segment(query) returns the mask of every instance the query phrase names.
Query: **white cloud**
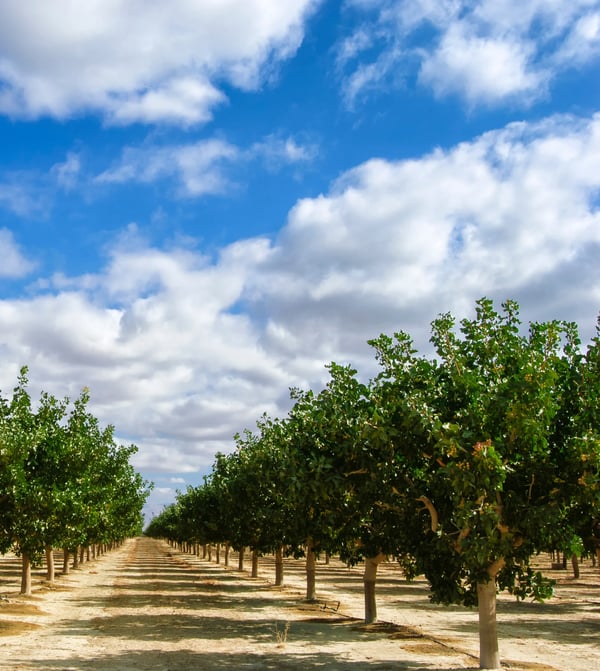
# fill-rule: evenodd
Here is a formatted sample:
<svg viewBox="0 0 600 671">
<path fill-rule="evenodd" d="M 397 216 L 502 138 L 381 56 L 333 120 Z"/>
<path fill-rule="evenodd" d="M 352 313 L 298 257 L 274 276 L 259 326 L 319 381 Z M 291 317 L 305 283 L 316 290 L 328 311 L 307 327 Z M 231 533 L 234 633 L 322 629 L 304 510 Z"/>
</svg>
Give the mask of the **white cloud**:
<svg viewBox="0 0 600 671">
<path fill-rule="evenodd" d="M 81 169 L 80 156 L 70 151 L 63 162 L 54 164 L 47 171 L 37 170 L 25 170 L 0 172 L 0 207 L 8 210 L 20 217 L 39 218 L 44 218 L 51 209 L 57 190 L 69 191 L 73 189 L 77 183 Z"/>
<path fill-rule="evenodd" d="M 23 255 L 15 241 L 12 232 L 6 229 L 0 229 L 0 278 L 16 278 L 25 276 L 31 272 L 35 266 L 33 262 L 29 260 Z M 1 189 L 0 191 L 0 200 L 1 198 Z"/>
<path fill-rule="evenodd" d="M 308 143 L 304 144 L 300 144 L 296 139 L 290 136 L 284 137 L 274 134 L 272 134 L 251 146 L 246 155 L 248 160 L 253 160 L 260 159 L 264 160 L 268 168 L 276 170 L 285 165 L 292 165 L 298 163 L 308 163 L 314 160 L 318 154 L 318 149 L 316 145 Z"/>
<path fill-rule="evenodd" d="M 0 206 L 7 209 L 20 216 L 25 216 L 39 209 L 38 205 L 30 187 L 25 180 L 19 179 L 23 175 L 15 174 L 0 177 Z"/>
<path fill-rule="evenodd" d="M 179 195 L 186 197 L 197 197 L 209 194 L 220 194 L 236 184 L 229 175 L 235 166 L 261 161 L 271 170 L 277 170 L 286 165 L 311 162 L 316 156 L 318 150 L 314 144 L 300 144 L 292 136 L 284 137 L 273 134 L 245 149 L 233 145 L 221 138 L 213 138 L 188 144 L 156 146 L 128 147 L 124 149 L 120 162 L 94 178 L 97 183 L 120 183 L 133 182 L 150 183 L 169 178 L 177 183 Z"/>
<path fill-rule="evenodd" d="M 136 91 L 118 98 L 113 98 L 107 106 L 108 118 L 111 123 L 124 125 L 135 122 L 139 122 L 151 124 L 159 122 L 189 125 L 210 121 L 212 108 L 226 100 L 226 96 L 208 81 L 190 77 L 182 77 L 171 80 L 150 90 Z"/>
<path fill-rule="evenodd" d="M 556 59 L 560 64 L 576 66 L 586 63 L 597 57 L 600 52 L 600 9 L 582 15 L 570 29 L 566 38 L 556 55 Z"/>
<path fill-rule="evenodd" d="M 55 164 L 50 171 L 56 180 L 56 183 L 64 189 L 69 190 L 73 189 L 77 183 L 78 178 L 81 170 L 81 161 L 79 156 L 73 152 L 69 152 L 64 163 Z"/>
<path fill-rule="evenodd" d="M 218 3 L 148 0 L 121 0 L 74 3 L 67 0 L 19 2 L 15 0 L 4 0 L 0 8 L 0 111 L 15 117 L 38 117 L 44 115 L 65 118 L 90 110 L 101 113 L 109 123 L 160 122 L 188 125 L 208 120 L 215 105 L 224 101 L 224 94 L 217 88 L 222 81 L 244 89 L 255 89 L 270 76 L 275 65 L 295 52 L 302 40 L 304 20 L 317 4 L 317 0 L 290 0 L 284 3 L 274 3 L 269 0 L 227 0 Z"/>
<path fill-rule="evenodd" d="M 430 87 L 439 95 L 446 95 L 461 91 L 469 103 L 495 103 L 514 96 L 521 96 L 525 100 L 544 91 L 546 85 L 545 76 L 540 72 L 531 71 L 529 65 L 532 56 L 530 46 L 522 41 L 493 38 L 484 38 L 465 35 L 460 27 L 449 29 L 442 39 L 436 51 L 423 62 L 420 72 L 420 81 Z"/>
<path fill-rule="evenodd" d="M 481 0 L 474 2 L 463 0 L 347 0 L 347 7 L 359 11 L 364 20 L 356 32 L 340 42 L 338 62 L 347 69 L 343 82 L 345 97 L 350 104 L 366 92 L 405 78 L 409 72 L 418 72 L 420 84 L 431 88 L 439 96 L 457 94 L 466 98 L 469 103 L 496 104 L 509 100 L 526 105 L 546 95 L 549 84 L 568 68 L 588 65 L 600 57 L 600 3 L 596 0 L 530 0 Z M 375 56 L 364 47 L 379 43 Z"/>
<path fill-rule="evenodd" d="M 141 148 L 128 147 L 124 150 L 120 163 L 116 166 L 100 174 L 95 180 L 100 183 L 122 183 L 132 181 L 148 183 L 163 179 L 174 178 L 180 186 L 180 194 L 188 196 L 197 196 L 222 193 L 228 184 L 223 168 L 224 164 L 233 162 L 238 156 L 237 148 L 223 140 L 217 139 L 209 139 L 191 144 Z"/>
<path fill-rule="evenodd" d="M 93 408 L 102 421 L 114 423 L 123 439 L 140 445 L 136 467 L 178 475 L 209 469 L 215 451 L 231 449 L 233 433 L 252 426 L 264 411 L 280 416 L 287 410 L 289 386 L 315 386 L 327 376 L 323 365 L 332 360 L 352 362 L 368 375 L 376 366 L 366 340 L 402 328 L 415 336 L 419 348 L 426 349 L 430 322 L 441 311 L 451 310 L 460 317 L 471 312 L 474 300 L 485 295 L 500 301 L 511 297 L 521 302 L 524 319 L 574 318 L 589 337 L 600 305 L 600 284 L 597 261 L 600 250 L 600 115 L 590 119 L 552 118 L 537 124 L 513 124 L 447 150 L 404 161 L 371 160 L 344 174 L 325 195 L 298 201 L 278 239 L 245 239 L 223 248 L 216 261 L 185 245 L 167 249 L 150 248 L 133 229 L 114 245 L 103 271 L 93 276 L 52 278 L 27 298 L 0 301 L 2 364 L 0 390 L 12 387 L 19 365 L 29 364 L 33 386 L 73 398 L 85 384 L 91 389 Z"/>
<path fill-rule="evenodd" d="M 497 298 L 537 296 L 538 304 L 530 300 L 533 311 L 556 303 L 559 317 L 594 320 L 600 291 L 593 259 L 600 249 L 600 215 L 597 208 L 600 183 L 600 115 L 587 122 L 558 117 L 538 125 L 515 124 L 444 152 L 439 150 L 418 160 L 394 162 L 372 160 L 345 174 L 327 195 L 299 201 L 258 278 L 254 293 L 270 321 L 265 337 L 273 348 L 286 352 L 288 340 L 307 353 L 341 353 L 354 357 L 362 342 L 382 330 L 423 328 L 438 311 L 456 308 L 461 311 L 484 293 Z"/>
</svg>

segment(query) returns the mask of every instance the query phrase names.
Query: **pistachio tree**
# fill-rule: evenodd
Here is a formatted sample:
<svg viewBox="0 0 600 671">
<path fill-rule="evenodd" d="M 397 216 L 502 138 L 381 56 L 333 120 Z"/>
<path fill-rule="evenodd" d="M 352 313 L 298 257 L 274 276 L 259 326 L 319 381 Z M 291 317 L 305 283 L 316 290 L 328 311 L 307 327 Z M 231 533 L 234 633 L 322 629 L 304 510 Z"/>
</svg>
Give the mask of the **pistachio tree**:
<svg viewBox="0 0 600 671">
<path fill-rule="evenodd" d="M 556 321 L 531 325 L 524 334 L 516 303 L 507 301 L 499 314 L 489 299 L 477 302 L 475 319 L 461 321 L 459 333 L 452 315 L 442 315 L 432 323 L 432 339 L 438 358 L 427 368 L 416 354 L 400 362 L 394 361 L 394 348 L 388 347 L 381 361 L 393 377 L 394 368 L 420 367 L 428 370 L 420 390 L 409 397 L 409 404 L 395 420 L 400 423 L 396 448 L 401 452 L 418 451 L 420 464 L 404 475 L 410 487 L 398 501 L 398 508 L 411 509 L 420 526 L 405 561 L 414 573 L 424 573 L 429 581 L 434 602 L 478 605 L 481 668 L 500 668 L 496 626 L 496 591 L 507 590 L 520 598 L 544 599 L 552 594 L 551 582 L 530 567 L 530 557 L 547 547 L 551 539 L 564 539 L 570 534 L 567 516 L 574 503 L 586 500 L 592 506 L 598 495 L 598 429 L 573 425 L 568 432 L 557 432 L 556 424 L 566 400 L 565 373 L 578 365 L 578 339 L 573 325 Z M 414 433 L 414 440 L 404 443 L 407 434 Z"/>
</svg>

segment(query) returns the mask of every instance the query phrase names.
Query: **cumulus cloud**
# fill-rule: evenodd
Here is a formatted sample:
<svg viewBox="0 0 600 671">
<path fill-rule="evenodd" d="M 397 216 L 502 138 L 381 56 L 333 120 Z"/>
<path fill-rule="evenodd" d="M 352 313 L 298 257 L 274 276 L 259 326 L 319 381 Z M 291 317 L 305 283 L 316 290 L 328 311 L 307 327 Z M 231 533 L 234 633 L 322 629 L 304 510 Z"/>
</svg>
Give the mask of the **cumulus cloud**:
<svg viewBox="0 0 600 671">
<path fill-rule="evenodd" d="M 513 297 L 521 303 L 525 320 L 561 318 L 578 321 L 585 337 L 591 335 L 600 303 L 597 261 L 600 250 L 600 115 L 585 120 L 558 116 L 539 123 L 515 123 L 446 150 L 403 161 L 370 160 L 343 174 L 325 194 L 297 202 L 277 239 L 251 238 L 224 247 L 216 259 L 184 245 L 163 250 L 149 245 L 133 230 L 114 244 L 102 271 L 92 276 L 49 278 L 48 285 L 24 299 L 0 301 L 3 367 L 0 373 L 0 389 L 11 388 L 19 365 L 30 364 L 32 383 L 56 394 L 76 395 L 83 384 L 91 389 L 94 409 L 101 419 L 115 423 L 123 440 L 135 440 L 142 448 L 135 461 L 138 467 L 174 474 L 208 469 L 217 450 L 230 450 L 234 433 L 254 424 L 264 411 L 281 417 L 289 406 L 288 387 L 317 387 L 326 377 L 324 365 L 332 360 L 354 363 L 365 376 L 375 372 L 375 362 L 366 341 L 381 333 L 407 329 L 423 352 L 428 348 L 429 322 L 447 309 L 461 317 L 471 313 L 474 300 L 485 295 L 498 301 Z"/>
<path fill-rule="evenodd" d="M 302 40 L 304 21 L 317 5 L 317 0 L 290 0 L 284 3 L 274 3 L 269 0 L 228 0 L 218 3 L 203 3 L 124 0 L 78 3 L 60 0 L 54 2 L 6 0 L 0 4 L 0 112 L 16 117 L 38 118 L 42 114 L 64 119 L 88 110 L 102 114 L 108 123 L 160 122 L 188 125 L 208 121 L 214 107 L 226 99 L 219 85 L 224 82 L 243 89 L 256 89 L 269 77 L 277 63 L 294 54 Z"/>
<path fill-rule="evenodd" d="M 529 295 L 530 307 L 536 310 L 533 294 L 545 308 L 556 304 L 559 317 L 594 319 L 600 291 L 597 273 L 589 259 L 600 249 L 598 198 L 600 186 L 600 115 L 589 120 L 554 118 L 539 124 L 517 123 L 446 151 L 437 150 L 417 160 L 395 162 L 372 160 L 348 172 L 334 185 L 330 193 L 298 202 L 256 281 L 255 294 L 270 322 L 264 337 L 284 354 L 289 343 L 323 355 L 341 351 L 351 358 L 373 331 L 405 328 L 410 331 L 428 326 L 426 315 L 453 308 L 461 311 L 484 293 L 499 299 Z"/>
<path fill-rule="evenodd" d="M 437 2 L 425 0 L 347 0 L 346 7 L 361 14 L 365 20 L 359 29 L 338 44 L 338 65 L 343 75 L 344 94 L 350 104 L 370 90 L 416 74 L 420 83 L 439 96 L 455 94 L 462 96 L 471 104 L 495 105 L 508 100 L 525 105 L 545 95 L 551 82 L 566 69 L 588 65 L 600 57 L 600 3 L 596 0 L 576 0 L 566 3 L 559 0 L 534 0 L 525 3 L 518 0 L 481 0 L 472 3 L 465 0 Z"/>
</svg>

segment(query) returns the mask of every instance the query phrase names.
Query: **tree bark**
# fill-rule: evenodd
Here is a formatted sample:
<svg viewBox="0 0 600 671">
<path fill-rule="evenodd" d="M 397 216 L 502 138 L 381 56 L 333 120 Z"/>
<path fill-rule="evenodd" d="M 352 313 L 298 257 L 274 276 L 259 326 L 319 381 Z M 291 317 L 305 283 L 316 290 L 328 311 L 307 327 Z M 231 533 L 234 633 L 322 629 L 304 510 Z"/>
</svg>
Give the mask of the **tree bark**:
<svg viewBox="0 0 600 671">
<path fill-rule="evenodd" d="M 256 578 L 258 577 L 258 552 L 256 549 L 252 549 L 252 560 L 251 577 Z"/>
<path fill-rule="evenodd" d="M 480 653 L 480 669 L 501 669 L 500 663 L 498 647 L 497 625 L 496 618 L 496 583 L 495 578 L 491 578 L 487 583 L 478 583 L 477 587 L 478 599 L 479 629 Z"/>
<path fill-rule="evenodd" d="M 68 575 L 70 573 L 69 560 L 69 551 L 67 548 L 63 548 L 63 571 L 62 571 L 64 575 Z"/>
<path fill-rule="evenodd" d="M 316 602 L 316 556 L 312 539 L 308 538 L 306 545 L 306 600 L 309 602 Z"/>
<path fill-rule="evenodd" d="M 46 546 L 45 551 L 47 572 L 46 575 L 46 580 L 49 582 L 54 582 L 55 578 L 55 572 L 54 555 L 53 551 L 52 546 Z"/>
<path fill-rule="evenodd" d="M 31 562 L 29 554 L 23 551 L 22 556 L 21 590 L 20 594 L 27 596 L 31 596 L 32 591 L 31 576 Z"/>
<path fill-rule="evenodd" d="M 227 568 L 229 565 L 230 544 L 228 541 L 225 545 L 224 560 L 224 564 Z"/>
<path fill-rule="evenodd" d="M 73 554 L 73 561 L 72 568 L 74 569 L 78 569 L 79 567 L 79 557 L 78 548 L 75 548 Z"/>
<path fill-rule="evenodd" d="M 376 556 L 367 558 L 366 557 L 363 577 L 364 587 L 365 619 L 365 624 L 370 624 L 377 621 L 376 586 L 377 573 L 379 564 L 386 560 L 386 556 L 381 553 Z"/>
<path fill-rule="evenodd" d="M 244 547 L 242 547 L 239 552 L 238 561 L 238 570 L 243 572 L 244 568 Z"/>
<path fill-rule="evenodd" d="M 276 550 L 275 557 L 275 586 L 282 586 L 283 584 L 284 567 L 283 558 L 283 546 L 278 546 Z"/>
<path fill-rule="evenodd" d="M 573 574 L 575 579 L 579 579 L 580 577 L 580 571 L 579 562 L 578 558 L 576 554 L 572 554 L 571 558 L 571 562 L 573 571 Z"/>
<path fill-rule="evenodd" d="M 216 563 L 219 564 L 220 564 L 220 550 L 221 546 L 219 542 L 218 544 L 217 542 L 215 551 Z"/>
</svg>

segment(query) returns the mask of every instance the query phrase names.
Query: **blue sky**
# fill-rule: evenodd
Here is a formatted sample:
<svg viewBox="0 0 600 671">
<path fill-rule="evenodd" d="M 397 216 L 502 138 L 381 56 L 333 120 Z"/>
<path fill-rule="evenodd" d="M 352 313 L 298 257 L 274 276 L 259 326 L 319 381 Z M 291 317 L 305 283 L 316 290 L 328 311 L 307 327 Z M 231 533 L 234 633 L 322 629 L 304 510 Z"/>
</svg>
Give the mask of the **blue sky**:
<svg viewBox="0 0 600 671">
<path fill-rule="evenodd" d="M 139 445 L 136 466 L 157 485 L 148 508 L 152 513 L 210 470 L 215 452 L 230 450 L 234 433 L 252 426 L 264 411 L 281 417 L 287 411 L 289 386 L 318 387 L 326 377 L 325 363 L 350 361 L 367 377 L 376 371 L 367 339 L 405 329 L 426 352 L 430 321 L 442 311 L 468 317 L 478 297 L 518 300 L 524 321 L 559 318 L 577 320 L 584 338 L 592 336 L 600 306 L 600 0 L 352 0 L 340 1 L 202 0 L 85 2 L 3 0 L 0 11 L 0 389 L 9 394 L 21 365 L 29 365 L 32 390 L 74 397 L 84 385 L 91 389 L 93 411 L 104 422 L 115 423 L 120 440 Z"/>
</svg>

